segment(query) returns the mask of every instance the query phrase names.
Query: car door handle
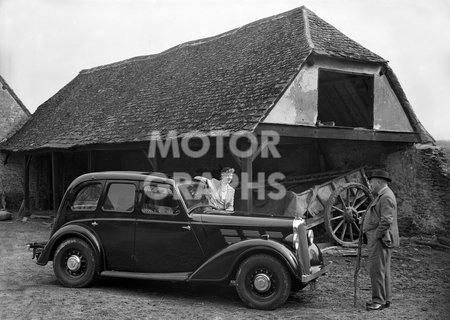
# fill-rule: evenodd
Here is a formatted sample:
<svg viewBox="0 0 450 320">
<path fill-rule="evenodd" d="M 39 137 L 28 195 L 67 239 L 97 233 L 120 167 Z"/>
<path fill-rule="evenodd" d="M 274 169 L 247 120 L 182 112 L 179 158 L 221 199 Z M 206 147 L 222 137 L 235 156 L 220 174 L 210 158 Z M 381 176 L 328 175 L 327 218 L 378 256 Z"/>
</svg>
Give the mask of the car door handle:
<svg viewBox="0 0 450 320">
<path fill-rule="evenodd" d="M 93 226 L 97 226 L 99 224 L 95 221 L 93 222 L 91 222 L 92 227 Z"/>
<path fill-rule="evenodd" d="M 187 225 L 189 226 L 182 226 L 182 228 L 190 231 L 191 230 L 191 226 Z"/>
</svg>

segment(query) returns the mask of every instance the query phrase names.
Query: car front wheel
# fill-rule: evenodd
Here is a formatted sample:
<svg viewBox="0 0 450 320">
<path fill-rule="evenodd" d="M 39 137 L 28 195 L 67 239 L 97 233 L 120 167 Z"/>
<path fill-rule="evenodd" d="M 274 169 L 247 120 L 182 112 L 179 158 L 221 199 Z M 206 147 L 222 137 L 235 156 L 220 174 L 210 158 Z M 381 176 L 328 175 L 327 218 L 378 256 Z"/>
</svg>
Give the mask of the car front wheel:
<svg viewBox="0 0 450 320">
<path fill-rule="evenodd" d="M 58 247 L 54 255 L 53 264 L 54 272 L 59 281 L 66 287 L 85 287 L 92 283 L 96 275 L 96 259 L 93 251 L 90 245 L 84 240 L 77 238 L 71 238 L 63 241 Z"/>
<path fill-rule="evenodd" d="M 276 308 L 283 304 L 287 299 L 291 290 L 291 278 L 285 266 L 277 259 L 269 255 L 259 254 L 250 257 L 243 261 L 238 270 L 236 277 L 236 287 L 238 295 L 245 304 L 251 308 L 267 310 L 271 310 Z"/>
</svg>

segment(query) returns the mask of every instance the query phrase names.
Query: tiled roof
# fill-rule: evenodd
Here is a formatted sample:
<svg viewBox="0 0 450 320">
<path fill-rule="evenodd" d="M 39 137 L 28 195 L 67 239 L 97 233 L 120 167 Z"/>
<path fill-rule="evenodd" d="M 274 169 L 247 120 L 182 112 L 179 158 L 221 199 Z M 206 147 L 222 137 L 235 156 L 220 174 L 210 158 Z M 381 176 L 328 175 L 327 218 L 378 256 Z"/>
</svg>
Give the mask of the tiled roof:
<svg viewBox="0 0 450 320">
<path fill-rule="evenodd" d="M 331 57 L 342 58 L 367 62 L 376 62 L 385 61 L 385 60 L 346 36 L 334 27 L 320 18 L 314 13 L 306 9 L 305 11 L 305 21 L 307 21 L 307 31 L 309 31 L 309 36 L 311 40 L 311 45 L 315 53 Z"/>
<path fill-rule="evenodd" d="M 31 116 L 31 114 L 24 104 L 22 102 L 8 84 L 2 76 L 0 74 L 0 86 L 5 90 L 7 90 L 10 95 L 16 102 L 21 108 L 27 116 Z"/>
<path fill-rule="evenodd" d="M 8 84 L 0 74 L 0 145 L 10 137 L 14 135 L 28 119 L 31 115 L 29 111 Z"/>
<path fill-rule="evenodd" d="M 25 126 L 2 146 L 3 150 L 24 151 L 55 147 L 61 148 L 91 144 L 104 144 L 148 141 L 152 131 L 157 130 L 164 134 L 173 129 L 181 135 L 194 130 L 223 132 L 252 131 L 266 115 L 272 105 L 296 75 L 307 58 L 313 52 L 324 55 L 368 62 L 385 63 L 383 59 L 350 39 L 306 8 L 301 7 L 291 11 L 260 20 L 216 36 L 182 44 L 158 54 L 139 57 L 83 71 L 55 95 L 39 107 Z"/>
</svg>

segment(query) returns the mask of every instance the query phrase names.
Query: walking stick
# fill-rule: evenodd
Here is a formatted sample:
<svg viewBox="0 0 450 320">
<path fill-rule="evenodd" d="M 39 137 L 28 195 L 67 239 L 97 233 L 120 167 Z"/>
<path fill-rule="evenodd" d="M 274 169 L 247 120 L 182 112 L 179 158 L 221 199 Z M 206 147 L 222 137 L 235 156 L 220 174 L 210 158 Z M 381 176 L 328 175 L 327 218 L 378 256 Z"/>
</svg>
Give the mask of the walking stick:
<svg viewBox="0 0 450 320">
<path fill-rule="evenodd" d="M 365 214 L 364 212 L 361 217 L 360 226 L 360 235 L 358 243 L 357 259 L 355 268 L 354 279 L 354 307 L 356 307 L 357 303 L 357 280 L 361 262 L 361 255 L 363 240 L 363 236 L 362 230 Z"/>
</svg>

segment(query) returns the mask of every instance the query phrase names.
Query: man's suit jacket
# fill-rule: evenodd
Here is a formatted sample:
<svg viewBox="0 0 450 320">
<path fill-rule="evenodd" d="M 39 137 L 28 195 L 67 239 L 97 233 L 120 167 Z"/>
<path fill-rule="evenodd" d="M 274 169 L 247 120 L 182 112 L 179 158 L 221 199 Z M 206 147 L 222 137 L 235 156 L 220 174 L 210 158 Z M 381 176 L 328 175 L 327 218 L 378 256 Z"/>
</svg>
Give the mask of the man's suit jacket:
<svg viewBox="0 0 450 320">
<path fill-rule="evenodd" d="M 399 234 L 397 220 L 397 205 L 395 196 L 391 189 L 387 187 L 379 193 L 369 206 L 364 219 L 363 229 L 363 233 L 370 232 L 376 232 L 376 239 L 380 239 L 389 247 L 394 247 L 399 246 Z"/>
</svg>

